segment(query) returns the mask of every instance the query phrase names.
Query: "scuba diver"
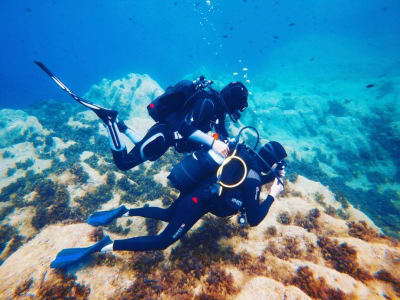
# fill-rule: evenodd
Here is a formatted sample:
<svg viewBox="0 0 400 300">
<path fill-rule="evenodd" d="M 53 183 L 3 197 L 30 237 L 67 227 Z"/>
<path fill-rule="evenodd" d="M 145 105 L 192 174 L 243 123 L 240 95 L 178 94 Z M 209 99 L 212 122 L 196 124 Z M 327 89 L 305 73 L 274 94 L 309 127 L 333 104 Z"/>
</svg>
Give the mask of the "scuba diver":
<svg viewBox="0 0 400 300">
<path fill-rule="evenodd" d="M 205 80 L 204 75 L 195 81 L 183 80 L 172 87 L 168 87 L 165 93 L 153 100 L 147 107 L 149 114 L 156 122 L 148 131 L 144 137 L 127 127 L 123 120 L 117 119 L 118 111 L 104 108 L 98 105 L 89 102 L 76 95 L 56 77 L 40 62 L 34 62 L 45 72 L 64 90 L 70 94 L 75 100 L 95 112 L 102 121 L 108 133 L 111 151 L 116 165 L 120 170 L 126 171 L 146 161 L 155 161 L 160 157 L 173 145 L 178 152 L 185 153 L 197 150 L 202 146 L 212 149 L 223 157 L 227 156 L 229 152 L 229 146 L 222 141 L 229 137 L 225 126 L 225 118 L 227 113 L 233 122 L 237 122 L 240 117 L 240 112 L 244 111 L 248 105 L 247 101 L 248 95 L 247 89 L 242 82 L 234 82 L 230 83 L 218 92 L 211 87 L 213 82 Z M 125 134 L 135 145 L 129 152 L 121 137 L 121 133 Z M 206 133 L 213 129 L 221 139 L 216 139 Z"/>
<path fill-rule="evenodd" d="M 251 226 L 257 226 L 266 216 L 274 200 L 284 189 L 282 181 L 285 175 L 285 163 L 284 158 L 288 155 L 280 143 L 272 141 L 266 144 L 257 152 L 243 144 L 230 145 L 235 149 L 222 164 L 214 164 L 215 160 L 204 149 L 197 151 L 184 159 L 174 167 L 169 176 L 172 185 L 180 189 L 181 194 L 169 208 L 145 207 L 128 209 L 123 205 L 113 210 L 97 212 L 88 218 L 87 222 L 94 226 L 106 225 L 117 218 L 138 216 L 160 220 L 169 223 L 159 235 L 138 237 L 112 241 L 108 235 L 89 248 L 74 248 L 62 250 L 51 264 L 51 268 L 63 268 L 77 262 L 95 252 L 104 252 L 124 250 L 131 251 L 144 251 L 165 249 L 182 237 L 199 219 L 207 213 L 220 217 L 232 216 L 240 212 L 238 220 L 240 226 L 244 226 L 247 222 Z M 260 202 L 260 193 L 262 185 L 269 182 L 273 182 L 266 200 Z M 201 176 L 184 172 L 189 169 L 198 172 L 202 172 Z M 200 182 L 191 182 L 191 178 L 202 178 Z M 196 164 L 200 164 L 202 168 L 197 168 Z M 224 163 L 232 158 L 229 163 Z M 218 172 L 214 172 L 217 166 Z"/>
</svg>

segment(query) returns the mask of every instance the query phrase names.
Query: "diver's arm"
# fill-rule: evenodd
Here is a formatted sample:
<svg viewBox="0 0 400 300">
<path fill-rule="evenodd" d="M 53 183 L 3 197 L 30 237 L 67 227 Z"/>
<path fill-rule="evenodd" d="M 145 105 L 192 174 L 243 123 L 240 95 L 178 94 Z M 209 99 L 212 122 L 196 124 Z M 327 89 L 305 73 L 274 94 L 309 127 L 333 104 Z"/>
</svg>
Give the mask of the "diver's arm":
<svg viewBox="0 0 400 300">
<path fill-rule="evenodd" d="M 274 201 L 274 197 L 270 194 L 264 201 L 260 203 L 259 199 L 261 188 L 261 183 L 259 175 L 253 170 L 250 170 L 248 176 L 245 181 L 244 190 L 245 188 L 244 195 L 245 195 L 244 204 L 248 222 L 250 226 L 256 226 L 264 219 L 268 212 L 271 206 Z M 253 176 L 255 172 L 257 176 Z"/>
<path fill-rule="evenodd" d="M 225 124 L 225 115 L 224 115 L 218 118 L 218 124 L 215 125 L 215 129 L 219 136 L 221 140 L 225 140 L 230 137 L 226 129 Z"/>
<path fill-rule="evenodd" d="M 265 175 L 261 175 L 261 184 L 263 185 L 267 183 L 272 182 L 275 178 L 274 174 L 271 172 L 270 172 Z"/>
<path fill-rule="evenodd" d="M 214 138 L 211 136 L 207 134 L 206 134 L 200 130 L 196 130 L 189 136 L 188 137 L 189 140 L 194 142 L 206 145 L 210 147 L 211 148 L 214 142 Z"/>
<path fill-rule="evenodd" d="M 208 138 L 204 136 L 208 134 L 206 134 L 198 129 L 201 124 L 207 120 L 211 120 L 214 108 L 214 105 L 210 99 L 206 98 L 201 101 L 196 102 L 193 108 L 190 112 L 185 115 L 185 119 L 178 131 L 183 137 L 193 141 L 211 146 L 212 141 L 212 137 Z M 194 134 L 197 130 L 198 132 Z"/>
<path fill-rule="evenodd" d="M 211 148 L 218 153 L 224 157 L 226 157 L 229 152 L 229 147 L 224 143 L 222 141 L 216 140 L 212 137 L 198 129 L 198 126 L 205 122 L 209 122 L 212 118 L 214 109 L 214 104 L 210 99 L 206 98 L 196 103 L 193 109 L 190 113 L 185 116 L 185 121 L 182 125 L 178 131 L 185 138 L 191 141 L 198 143 L 203 144 Z"/>
</svg>

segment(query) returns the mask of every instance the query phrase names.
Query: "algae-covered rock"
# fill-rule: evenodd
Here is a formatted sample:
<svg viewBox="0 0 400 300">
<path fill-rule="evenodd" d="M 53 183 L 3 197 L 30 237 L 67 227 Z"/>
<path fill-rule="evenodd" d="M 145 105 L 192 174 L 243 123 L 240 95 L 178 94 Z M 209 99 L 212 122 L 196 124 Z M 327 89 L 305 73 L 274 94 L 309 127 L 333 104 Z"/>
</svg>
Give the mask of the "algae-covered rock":
<svg viewBox="0 0 400 300">
<path fill-rule="evenodd" d="M 147 112 L 146 107 L 152 100 L 163 93 L 162 88 L 152 79 L 146 74 L 142 75 L 132 73 L 123 78 L 113 81 L 104 78 L 100 83 L 92 86 L 88 93 L 85 94 L 85 98 L 102 105 L 108 107 L 118 110 L 123 119 L 135 117 L 143 117 L 147 116 Z"/>
<path fill-rule="evenodd" d="M 6 147 L 18 143 L 24 142 L 38 135 L 41 136 L 46 136 L 48 133 L 48 131 L 42 127 L 37 118 L 28 114 L 21 110 L 5 109 L 0 109 L 0 147 Z"/>
</svg>

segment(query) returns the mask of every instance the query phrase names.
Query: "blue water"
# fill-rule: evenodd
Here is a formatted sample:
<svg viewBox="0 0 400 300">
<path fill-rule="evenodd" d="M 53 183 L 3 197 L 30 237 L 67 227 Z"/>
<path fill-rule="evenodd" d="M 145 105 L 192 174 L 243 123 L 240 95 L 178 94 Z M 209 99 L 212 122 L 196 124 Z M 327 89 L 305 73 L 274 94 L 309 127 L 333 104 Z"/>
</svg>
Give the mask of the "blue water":
<svg viewBox="0 0 400 300">
<path fill-rule="evenodd" d="M 400 2 L 396 0 L 366 1 L 357 0 L 317 1 L 267 1 L 263 0 L 189 1 L 122 0 L 108 1 L 8 0 L 1 0 L 0 5 L 0 107 L 18 108 L 24 107 L 41 99 L 68 99 L 33 63 L 34 59 L 42 61 L 77 93 L 82 94 L 103 78 L 115 79 L 120 78 L 131 72 L 148 74 L 163 87 L 180 79 L 185 75 L 197 72 L 203 67 L 211 74 L 229 75 L 245 67 L 249 69 L 249 77 L 260 82 L 272 75 L 276 78 L 297 77 L 303 79 L 325 79 L 350 76 L 361 73 L 365 76 L 385 76 L 398 73 L 400 69 Z M 348 68 L 352 63 L 355 68 Z"/>
</svg>

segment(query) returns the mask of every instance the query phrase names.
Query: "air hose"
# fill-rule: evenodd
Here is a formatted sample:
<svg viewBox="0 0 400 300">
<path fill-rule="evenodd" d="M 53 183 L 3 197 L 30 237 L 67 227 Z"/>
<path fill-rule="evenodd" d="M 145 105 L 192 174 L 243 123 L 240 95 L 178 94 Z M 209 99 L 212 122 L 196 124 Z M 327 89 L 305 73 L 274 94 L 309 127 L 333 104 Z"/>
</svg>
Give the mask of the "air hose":
<svg viewBox="0 0 400 300">
<path fill-rule="evenodd" d="M 219 191 L 219 197 L 222 193 L 223 187 L 228 188 L 234 188 L 240 185 L 245 179 L 247 175 L 247 166 L 244 160 L 238 156 L 236 156 L 237 149 L 239 144 L 240 137 L 242 133 L 245 129 L 251 129 L 255 131 L 257 135 L 257 138 L 255 146 L 254 145 L 253 150 L 255 150 L 258 144 L 259 140 L 259 134 L 256 128 L 255 128 L 251 126 L 246 126 L 241 129 L 235 139 L 235 148 L 231 155 L 224 160 L 224 161 L 218 169 L 216 174 L 217 178 L 217 182 L 220 186 Z M 224 183 L 220 180 L 222 175 L 223 169 L 224 167 L 234 159 L 238 160 L 243 166 L 243 175 L 239 181 L 233 184 L 227 185 L 229 184 Z"/>
</svg>

